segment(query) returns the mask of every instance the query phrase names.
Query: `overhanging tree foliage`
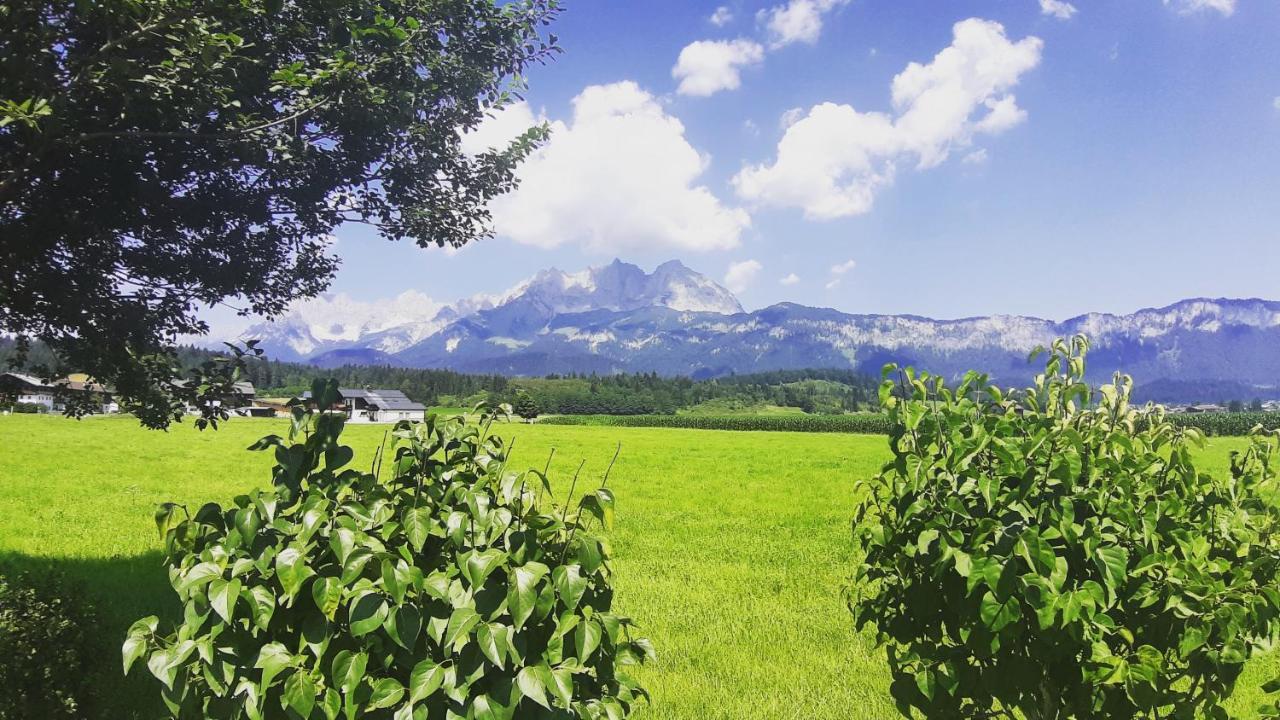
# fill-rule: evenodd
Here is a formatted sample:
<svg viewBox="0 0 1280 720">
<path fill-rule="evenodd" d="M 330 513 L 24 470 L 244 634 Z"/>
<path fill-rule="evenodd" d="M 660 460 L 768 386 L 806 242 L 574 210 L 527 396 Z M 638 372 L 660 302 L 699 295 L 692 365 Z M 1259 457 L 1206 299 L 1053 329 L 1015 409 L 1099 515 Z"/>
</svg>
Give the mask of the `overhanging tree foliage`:
<svg viewBox="0 0 1280 720">
<path fill-rule="evenodd" d="M 270 316 L 326 287 L 339 262 L 327 249 L 326 235 L 343 222 L 368 223 L 387 239 L 456 247 L 487 234 L 487 201 L 515 186 L 514 167 L 545 136 L 545 127 L 532 128 L 506 147 L 473 156 L 463 151 L 459 135 L 520 92 L 524 70 L 556 53 L 555 37 L 542 32 L 558 11 L 556 0 L 381 0 L 292 2 L 283 0 L 6 0 L 0 3 L 0 331 L 50 343 L 64 367 L 89 373 L 137 404 L 148 425 L 163 425 L 179 411 L 164 381 L 173 376 L 170 349 L 177 336 L 208 331 L 196 314 L 201 306 L 231 301 L 243 310 Z"/>
</svg>

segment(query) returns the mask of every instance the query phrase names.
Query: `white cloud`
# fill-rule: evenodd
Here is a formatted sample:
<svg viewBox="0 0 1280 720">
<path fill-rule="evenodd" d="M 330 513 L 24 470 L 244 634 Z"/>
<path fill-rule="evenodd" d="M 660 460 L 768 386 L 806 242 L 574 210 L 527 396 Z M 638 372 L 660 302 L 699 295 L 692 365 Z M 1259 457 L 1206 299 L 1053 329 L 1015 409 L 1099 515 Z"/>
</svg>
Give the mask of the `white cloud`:
<svg viewBox="0 0 1280 720">
<path fill-rule="evenodd" d="M 781 117 L 779 123 L 781 129 L 785 130 L 793 125 L 805 116 L 805 110 L 800 107 L 795 107 L 784 112 Z"/>
<path fill-rule="evenodd" d="M 839 276 L 847 274 L 856 268 L 856 261 L 851 259 L 844 262 L 832 266 L 830 269 L 831 275 Z"/>
<path fill-rule="evenodd" d="M 740 68 L 757 65 L 764 60 L 764 49 L 758 43 L 742 38 L 730 41 L 720 41 L 702 40 L 691 43 L 682 49 L 676 64 L 671 71 L 672 77 L 680 81 L 677 92 L 684 95 L 708 96 L 720 91 L 736 89 L 741 85 Z"/>
<path fill-rule="evenodd" d="M 573 118 L 551 122 L 552 138 L 530 156 L 517 170 L 521 183 L 517 190 L 492 201 L 495 233 L 520 243 L 546 248 L 575 243 L 594 251 L 613 252 L 623 249 L 664 247 L 700 251 L 737 247 L 741 233 L 750 225 L 750 216 L 742 209 L 726 207 L 700 180 L 710 161 L 685 138 L 682 122 L 666 113 L 655 98 L 632 81 L 586 87 L 573 101 Z M 520 119 L 494 118 L 500 127 L 518 127 L 533 115 L 523 103 L 507 108 Z"/>
<path fill-rule="evenodd" d="M 824 15 L 837 7 L 848 4 L 849 0 L 790 0 L 786 4 L 759 11 L 756 18 L 764 27 L 769 38 L 770 48 L 776 49 L 798 42 L 812 44 L 816 42 L 822 29 Z"/>
<path fill-rule="evenodd" d="M 516 102 L 498 110 L 472 131 L 462 135 L 462 149 L 466 152 L 474 155 L 493 149 L 503 150 L 515 138 L 533 126 L 546 120 L 542 117 L 536 117 L 526 102 Z"/>
<path fill-rule="evenodd" d="M 988 154 L 986 148 L 980 148 L 967 153 L 962 159 L 963 164 L 976 165 L 986 164 L 988 158 Z"/>
<path fill-rule="evenodd" d="M 1070 3 L 1063 0 L 1039 0 L 1040 9 L 1042 14 L 1049 15 L 1062 20 L 1070 19 L 1077 11 L 1076 7 Z"/>
<path fill-rule="evenodd" d="M 920 170 L 945 162 L 953 149 L 970 146 L 976 133 L 998 134 L 1025 120 L 1026 115 L 1010 92 L 1023 74 L 1039 64 L 1043 42 L 1032 36 L 1012 43 L 1000 23 L 974 18 L 955 23 L 952 43 L 927 64 L 911 63 L 892 80 L 893 113 L 858 111 L 848 104 L 822 103 L 811 108 L 806 115 L 789 126 L 779 142 L 775 162 L 744 167 L 732 180 L 738 197 L 762 205 L 802 208 L 807 219 L 829 219 L 869 212 L 879 189 L 891 183 L 899 163 L 913 160 Z"/>
<path fill-rule="evenodd" d="M 843 278 L 836 277 L 825 284 L 825 289 L 832 290 L 840 286 Z"/>
<path fill-rule="evenodd" d="M 722 5 L 717 7 L 713 13 L 709 18 L 709 22 L 718 27 L 722 27 L 733 21 L 734 17 L 733 11 L 727 6 Z"/>
<path fill-rule="evenodd" d="M 1278 111 L 1280 111 L 1280 96 L 1277 96 L 1273 101 L 1273 107 Z"/>
<path fill-rule="evenodd" d="M 734 293 L 740 293 L 746 290 L 752 283 L 763 267 L 761 263 L 753 259 L 731 263 L 724 277 L 724 286 Z"/>
<path fill-rule="evenodd" d="M 1181 14 L 1190 14 L 1207 10 L 1217 11 L 1224 16 L 1230 16 L 1234 13 L 1236 6 L 1236 0 L 1164 0 L 1165 5 L 1173 8 Z"/>
<path fill-rule="evenodd" d="M 797 285 L 800 281 L 800 277 L 796 273 L 792 272 L 780 279 L 779 281 L 781 285 L 788 286 Z"/>
</svg>

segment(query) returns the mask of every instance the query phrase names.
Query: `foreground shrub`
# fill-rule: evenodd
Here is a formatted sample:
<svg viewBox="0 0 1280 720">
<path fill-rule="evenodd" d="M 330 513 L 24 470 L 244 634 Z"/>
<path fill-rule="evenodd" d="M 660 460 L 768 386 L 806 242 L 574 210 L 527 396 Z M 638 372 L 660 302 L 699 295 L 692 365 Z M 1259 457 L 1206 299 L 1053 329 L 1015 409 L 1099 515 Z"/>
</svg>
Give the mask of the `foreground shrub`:
<svg viewBox="0 0 1280 720">
<path fill-rule="evenodd" d="M 94 650 L 89 636 L 95 626 L 95 613 L 85 599 L 87 594 L 84 588 L 70 582 L 61 574 L 49 571 L 39 573 L 19 572 L 0 567 L 0 720 L 43 720 L 47 718 L 86 718 L 85 704 L 90 700 L 88 677 Z"/>
<path fill-rule="evenodd" d="M 1229 472 L 1209 475 L 1194 465 L 1190 449 L 1203 441 L 1198 431 L 1171 426 L 1159 410 L 1137 411 L 1129 406 L 1130 379 L 1120 376 L 1096 395 L 1083 381 L 1087 342 L 1055 343 L 1042 376 L 1016 397 L 988 384 L 985 376 L 970 374 L 953 390 L 933 375 L 887 370 L 880 398 L 895 426 L 889 440 L 895 458 L 883 467 L 857 511 L 855 536 L 867 560 L 857 572 L 851 603 L 859 627 L 870 625 L 887 649 L 894 698 L 904 716 L 915 710 L 930 718 L 1226 718 L 1223 708 L 1247 660 L 1280 631 L 1280 551 L 1272 460 L 1277 437 L 1256 433 L 1246 451 L 1233 454 Z"/>
<path fill-rule="evenodd" d="M 178 628 L 162 634 L 154 616 L 135 623 L 123 647 L 125 671 L 140 658 L 163 684 L 163 698 L 175 716 L 209 718 L 534 718 L 621 718 L 643 693 L 625 671 L 651 654 L 649 642 L 632 637 L 630 621 L 611 612 L 609 545 L 594 532 L 612 522 L 614 498 L 605 486 L 584 495 L 572 510 L 554 505 L 544 472 L 508 473 L 506 445 L 487 430 L 497 414 L 483 407 L 480 426 L 432 416 L 424 423 L 403 422 L 394 427 L 395 453 L 386 474 L 378 460 L 370 473 L 348 468 L 352 450 L 338 443 L 344 416 L 295 408 L 289 442 L 272 435 L 254 446 L 275 451 L 274 490 L 237 497 L 232 508 L 209 504 L 190 515 L 181 506 L 165 505 L 156 518 L 171 562 L 170 579 L 185 608 Z M 322 409 L 336 400 L 336 384 L 317 384 L 312 394 Z"/>
</svg>

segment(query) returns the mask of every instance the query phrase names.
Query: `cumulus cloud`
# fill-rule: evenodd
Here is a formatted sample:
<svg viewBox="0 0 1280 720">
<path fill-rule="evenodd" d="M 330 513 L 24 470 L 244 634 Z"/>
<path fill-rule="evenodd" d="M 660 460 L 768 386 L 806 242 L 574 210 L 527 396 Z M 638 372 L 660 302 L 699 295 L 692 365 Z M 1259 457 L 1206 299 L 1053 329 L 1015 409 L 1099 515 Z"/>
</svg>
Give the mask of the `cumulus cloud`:
<svg viewBox="0 0 1280 720">
<path fill-rule="evenodd" d="M 1222 16 L 1231 16 L 1235 11 L 1237 0 L 1164 0 L 1164 4 L 1182 14 L 1191 14 L 1208 10 L 1219 12 Z"/>
<path fill-rule="evenodd" d="M 520 243 L 546 248 L 572 243 L 597 251 L 663 247 L 699 251 L 737 247 L 741 233 L 751 224 L 746 211 L 726 206 L 700 180 L 710 161 L 687 141 L 681 121 L 667 114 L 655 98 L 632 81 L 586 87 L 573 101 L 572 119 L 551 121 L 552 137 L 519 167 L 520 188 L 492 201 L 495 233 Z M 502 137 L 498 130 L 524 127 L 535 116 L 527 104 L 514 104 L 463 141 L 471 149 Z"/>
<path fill-rule="evenodd" d="M 788 286 L 797 285 L 800 281 L 800 277 L 796 273 L 792 272 L 781 278 L 779 281 L 781 285 Z"/>
<path fill-rule="evenodd" d="M 679 80 L 678 94 L 706 97 L 720 91 L 736 89 L 741 85 L 740 72 L 742 68 L 760 64 L 764 58 L 764 48 L 756 42 L 741 38 L 731 41 L 721 40 L 717 41 L 705 40 L 696 41 L 683 48 L 671 73 L 673 78 Z"/>
<path fill-rule="evenodd" d="M 747 165 L 732 180 L 739 198 L 761 205 L 802 208 L 807 219 L 829 219 L 867 213 L 871 208 L 878 190 L 891 183 L 899 164 L 913 161 L 918 169 L 928 169 L 945 161 L 954 149 L 970 146 L 976 134 L 998 134 L 1026 120 L 1011 91 L 1023 74 L 1039 64 L 1043 42 L 1034 36 L 1011 42 L 1000 23 L 973 18 L 954 24 L 952 43 L 926 64 L 912 62 L 891 81 L 892 112 L 862 112 L 849 105 L 828 102 L 816 105 L 786 129 L 772 164 Z"/>
<path fill-rule="evenodd" d="M 763 267 L 761 263 L 753 259 L 731 263 L 724 277 L 724 286 L 734 293 L 740 293 L 746 290 L 753 282 Z"/>
<path fill-rule="evenodd" d="M 810 44 L 816 43 L 822 30 L 824 15 L 838 7 L 848 4 L 849 0 L 791 0 L 784 4 L 760 10 L 757 15 L 757 20 L 764 28 L 769 38 L 770 48 L 775 49 L 799 42 Z"/>
<path fill-rule="evenodd" d="M 1062 20 L 1070 19 L 1077 11 L 1076 7 L 1070 3 L 1063 0 L 1039 0 L 1041 13 L 1045 15 L 1049 15 Z"/>
<path fill-rule="evenodd" d="M 734 17 L 733 11 L 727 6 L 722 5 L 717 7 L 709 18 L 709 22 L 718 27 L 722 27 L 733 21 Z"/>
</svg>

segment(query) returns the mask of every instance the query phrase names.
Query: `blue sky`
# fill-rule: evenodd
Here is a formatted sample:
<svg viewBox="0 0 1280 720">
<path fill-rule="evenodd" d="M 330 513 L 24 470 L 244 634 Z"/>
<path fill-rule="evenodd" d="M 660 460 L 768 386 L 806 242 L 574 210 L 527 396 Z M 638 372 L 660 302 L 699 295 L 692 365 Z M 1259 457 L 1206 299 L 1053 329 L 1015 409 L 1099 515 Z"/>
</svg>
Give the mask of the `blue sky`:
<svg viewBox="0 0 1280 720">
<path fill-rule="evenodd" d="M 537 117 L 553 124 L 551 144 L 531 162 L 523 188 L 497 208 L 499 236 L 453 254 L 383 241 L 361 227 L 341 228 L 336 249 L 345 262 L 331 289 L 368 302 L 413 289 L 440 301 L 501 290 L 547 266 L 571 270 L 621 257 L 647 268 L 674 257 L 718 280 L 729 279 L 748 309 L 786 300 L 855 312 L 919 314 L 944 318 L 1001 313 L 1061 318 L 1091 310 L 1125 312 L 1193 296 L 1280 297 L 1280 4 L 1270 0 L 1130 0 L 1119 2 L 1040 0 L 732 0 L 728 2 L 571 0 L 555 29 L 566 52 L 555 62 L 531 73 L 526 105 L 509 110 L 473 140 L 499 140 L 512 128 Z"/>
</svg>

